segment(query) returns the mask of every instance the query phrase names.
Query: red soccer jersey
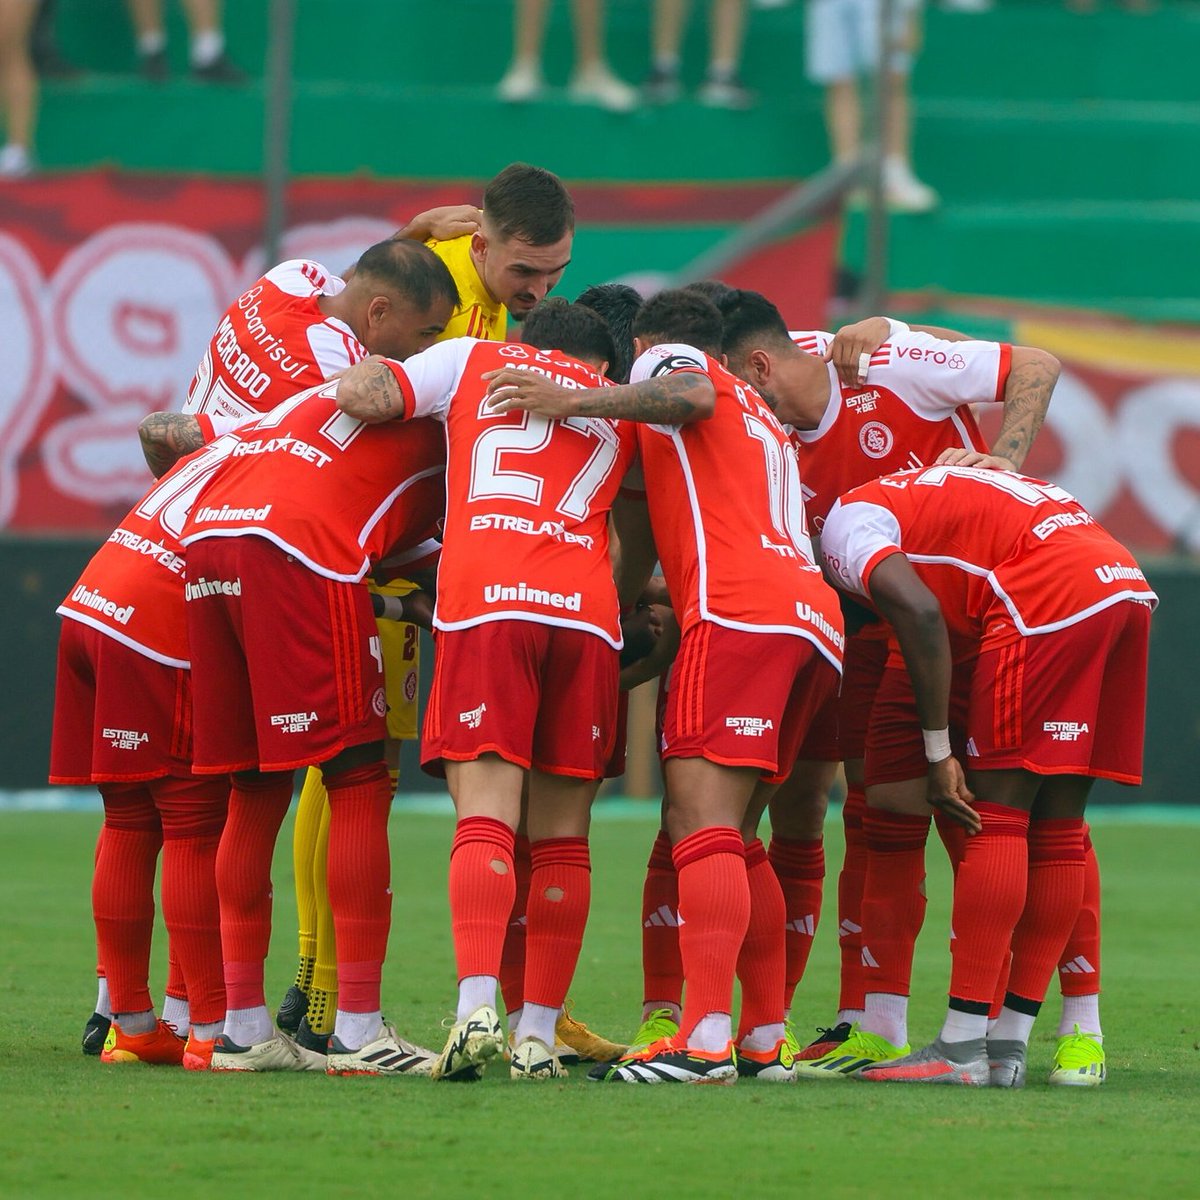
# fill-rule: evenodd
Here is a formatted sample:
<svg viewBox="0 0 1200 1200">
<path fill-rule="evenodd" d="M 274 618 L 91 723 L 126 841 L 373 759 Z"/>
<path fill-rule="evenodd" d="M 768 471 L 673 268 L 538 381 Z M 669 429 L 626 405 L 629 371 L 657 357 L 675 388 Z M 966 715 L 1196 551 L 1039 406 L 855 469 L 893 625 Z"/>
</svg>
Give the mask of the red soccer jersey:
<svg viewBox="0 0 1200 1200">
<path fill-rule="evenodd" d="M 710 357 L 690 346 L 663 344 L 646 351 L 634 365 L 631 382 L 680 370 L 706 373 L 716 387 L 716 407 L 712 418 L 680 426 L 638 426 L 649 512 L 664 575 L 684 632 L 701 620 L 741 630 L 793 634 L 810 639 L 840 671 L 844 639 L 838 599 L 815 565 L 807 532 L 795 450 L 771 409 L 751 386 L 739 380 Z"/>
<path fill-rule="evenodd" d="M 560 352 L 458 337 L 441 343 L 401 363 L 390 363 L 404 391 L 408 416 L 434 416 L 446 422 L 448 448 L 447 509 L 434 624 L 439 629 L 459 629 L 501 619 L 519 619 L 586 630 L 621 648 L 618 605 L 608 552 L 608 515 L 621 480 L 636 454 L 636 436 L 630 423 L 592 417 L 552 420 L 522 412 L 495 414 L 484 406 L 484 373 L 506 365 L 542 372 L 568 388 L 608 386 L 594 369 Z"/>
<path fill-rule="evenodd" d="M 57 611 L 61 616 L 87 624 L 147 657 L 170 666 L 188 668 L 190 663 L 184 608 L 185 586 L 185 555 L 179 538 L 191 499 L 234 444 L 232 435 L 228 435 L 174 465 L 144 496 L 97 551 Z"/>
<path fill-rule="evenodd" d="M 844 495 L 829 513 L 822 538 L 822 553 L 832 574 L 850 591 L 867 597 L 871 571 L 888 556 L 901 551 L 939 601 L 959 659 L 972 654 L 986 635 L 993 644 L 1064 628 L 1125 599 L 1158 602 L 1132 555 L 1061 488 L 1013 473 L 961 467 L 936 466 L 889 475 Z"/>
<path fill-rule="evenodd" d="M 434 422 L 366 424 L 342 413 L 336 405 L 336 380 L 293 397 L 233 435 L 225 456 L 193 503 L 181 540 L 185 546 L 201 538 L 258 535 L 273 542 L 319 574 L 342 581 L 358 581 L 394 547 L 415 545 L 433 533 L 444 511 L 445 450 L 442 429 Z"/>
<path fill-rule="evenodd" d="M 907 333 L 882 344 L 871 358 L 867 382 L 860 386 L 843 386 L 833 365 L 829 363 L 830 402 L 816 430 L 793 430 L 809 520 L 818 533 L 833 502 L 847 491 L 881 475 L 931 464 L 945 448 L 988 450 L 969 407 L 970 403 L 1003 401 L 1011 359 L 1010 344 L 975 341 L 947 342 L 923 333 Z M 833 338 L 826 332 L 791 333 L 794 343 L 807 352 L 821 357 Z"/>
<path fill-rule="evenodd" d="M 222 318 L 197 369 L 182 411 L 186 413 L 245 419 L 267 411 L 301 391 L 317 385 L 368 355 L 347 324 L 322 314 L 317 300 L 324 295 L 338 295 L 346 284 L 320 264 L 305 260 L 289 260 L 271 269 L 231 305 Z"/>
</svg>

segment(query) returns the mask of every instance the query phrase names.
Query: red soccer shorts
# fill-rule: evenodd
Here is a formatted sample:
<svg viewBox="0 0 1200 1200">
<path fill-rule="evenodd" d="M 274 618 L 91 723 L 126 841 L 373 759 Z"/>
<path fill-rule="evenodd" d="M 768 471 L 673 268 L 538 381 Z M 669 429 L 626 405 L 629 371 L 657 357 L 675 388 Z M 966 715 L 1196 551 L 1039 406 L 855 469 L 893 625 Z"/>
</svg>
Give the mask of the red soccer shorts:
<svg viewBox="0 0 1200 1200">
<path fill-rule="evenodd" d="M 700 757 L 725 766 L 759 768 L 768 782 L 780 782 L 788 776 L 809 726 L 825 702 L 837 692 L 838 672 L 811 641 L 791 634 L 751 633 L 701 621 L 685 633 L 671 673 L 662 737 L 662 757 Z"/>
<path fill-rule="evenodd" d="M 628 715 L 628 691 L 619 691 L 617 699 L 613 744 L 608 760 L 605 765 L 603 775 L 605 779 L 619 778 L 625 773 L 626 763 Z"/>
<path fill-rule="evenodd" d="M 469 761 L 491 752 L 510 762 L 551 774 L 593 779 L 602 777 L 613 749 L 618 691 L 619 653 L 598 636 L 585 631 L 518 619 L 507 619 L 436 633 L 434 677 L 427 710 L 422 747 L 422 766 L 433 775 L 441 774 L 440 760 Z"/>
<path fill-rule="evenodd" d="M 993 649 L 985 642 L 975 673 L 967 728 L 973 744 L 966 764 L 977 770 L 1022 769 L 1045 775 L 1068 774 L 1107 778 L 1129 784 L 1141 783 L 1150 615 L 1149 607 L 1133 601 L 1119 603 L 1062 630 L 1018 639 Z"/>
<path fill-rule="evenodd" d="M 921 726 L 910 678 L 905 667 L 888 667 L 883 670 L 871 711 L 865 749 L 864 781 L 866 787 L 925 778 L 928 771 Z M 971 661 L 955 667 L 950 698 L 950 735 L 952 750 L 962 765 L 966 765 L 966 722 L 971 680 Z"/>
<path fill-rule="evenodd" d="M 277 772 L 326 761 L 347 747 L 384 739 L 386 706 L 381 651 L 367 585 L 331 580 L 314 572 L 268 541 L 255 536 L 203 539 L 188 547 L 188 588 L 193 590 L 187 603 L 188 636 L 191 648 L 195 722 L 194 770 L 208 775 L 251 768 Z"/>
<path fill-rule="evenodd" d="M 815 716 L 797 757 L 807 761 L 835 762 L 862 758 L 865 752 L 866 734 L 872 706 L 888 654 L 888 640 L 879 632 L 887 628 L 878 623 L 865 627 L 864 632 L 847 637 L 840 688 L 838 696 Z"/>
<path fill-rule="evenodd" d="M 85 624 L 66 617 L 60 633 L 49 781 L 58 784 L 85 784 L 107 782 L 134 782 L 169 776 L 185 776 L 190 773 L 192 744 L 190 675 L 187 670 L 161 664 Z"/>
</svg>

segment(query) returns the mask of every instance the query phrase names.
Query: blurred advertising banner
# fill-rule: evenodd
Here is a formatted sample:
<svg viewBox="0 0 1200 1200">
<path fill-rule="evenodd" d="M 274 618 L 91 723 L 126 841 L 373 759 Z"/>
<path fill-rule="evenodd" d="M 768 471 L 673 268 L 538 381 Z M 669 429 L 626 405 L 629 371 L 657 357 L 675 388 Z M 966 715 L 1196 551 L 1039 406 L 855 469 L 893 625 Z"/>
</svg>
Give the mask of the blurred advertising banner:
<svg viewBox="0 0 1200 1200">
<path fill-rule="evenodd" d="M 1109 320 L 1077 318 L 1058 320 L 1014 319 L 1011 341 L 1048 350 L 1059 358 L 1063 368 L 1044 427 L 1024 466 L 1025 473 L 1055 481 L 1079 498 L 1115 537 L 1140 550 L 1200 552 L 1200 330 L 1154 330 Z M 983 424 L 989 438 L 998 426 L 998 415 L 992 411 Z"/>
<path fill-rule="evenodd" d="M 179 408 L 201 354 L 224 309 L 264 270 L 262 190 L 257 180 L 126 174 L 98 171 L 35 178 L 0 191 L 0 527 L 14 532 L 101 533 L 111 528 L 148 484 L 135 426 L 150 410 Z M 569 297 L 593 282 L 624 277 L 641 284 L 666 278 L 779 196 L 778 185 L 572 185 L 579 226 L 574 258 L 560 290 Z M 337 272 L 426 207 L 477 201 L 483 186 L 478 180 L 427 185 L 356 178 L 297 180 L 288 191 L 289 220 L 281 258 L 312 257 Z M 818 271 L 792 269 L 807 234 L 771 248 L 794 281 L 782 293 L 790 320 L 817 322 L 827 300 L 834 238 L 827 228 L 817 232 Z M 762 262 L 748 262 L 747 282 L 761 283 Z"/>
</svg>

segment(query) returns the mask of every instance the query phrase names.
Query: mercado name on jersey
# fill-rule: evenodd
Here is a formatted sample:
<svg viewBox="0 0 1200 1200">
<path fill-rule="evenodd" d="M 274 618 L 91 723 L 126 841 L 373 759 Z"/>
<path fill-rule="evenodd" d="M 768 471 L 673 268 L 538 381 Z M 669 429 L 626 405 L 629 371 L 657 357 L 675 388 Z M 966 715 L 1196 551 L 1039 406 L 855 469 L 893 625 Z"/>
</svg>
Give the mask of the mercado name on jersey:
<svg viewBox="0 0 1200 1200">
<path fill-rule="evenodd" d="M 990 645 L 1065 628 L 1121 601 L 1134 600 L 1156 605 L 1157 599 L 1132 554 L 1093 519 L 1074 497 L 1055 485 L 1009 472 L 954 466 L 938 466 L 886 476 L 849 492 L 831 509 L 822 539 L 822 553 L 831 572 L 850 591 L 867 597 L 871 572 L 892 553 L 903 553 L 941 604 L 958 657 L 985 637 Z"/>
<path fill-rule="evenodd" d="M 337 380 L 300 393 L 229 437 L 192 503 L 181 539 L 185 546 L 201 538 L 255 535 L 271 541 L 317 573 L 333 579 L 355 582 L 394 548 L 418 545 L 433 536 L 444 510 L 445 443 L 441 426 L 431 421 L 364 423 L 341 412 L 336 403 Z"/>
<path fill-rule="evenodd" d="M 1011 361 L 1010 344 L 980 341 L 944 341 L 926 333 L 910 332 L 897 335 L 877 349 L 870 360 L 866 384 L 843 385 L 832 363 L 828 365 L 830 401 L 816 429 L 791 431 L 803 483 L 807 515 L 813 529 L 819 532 L 830 508 L 840 495 L 881 475 L 933 464 L 944 449 L 962 448 L 987 452 L 987 447 L 969 405 L 976 402 L 1003 402 Z M 817 330 L 790 334 L 797 347 L 821 358 L 834 336 Z"/>
<path fill-rule="evenodd" d="M 270 410 L 298 392 L 317 385 L 366 357 L 367 351 L 347 325 L 322 313 L 319 298 L 340 294 L 346 283 L 320 264 L 306 260 L 289 260 L 271 269 L 236 300 L 223 315 L 191 383 L 183 412 L 244 419 Z"/>
<path fill-rule="evenodd" d="M 666 580 L 684 631 L 702 619 L 744 631 L 787 633 L 807 638 L 840 670 L 844 645 L 843 624 L 838 599 L 814 564 L 794 448 L 770 407 L 755 390 L 705 353 L 685 344 L 662 344 L 643 353 L 634 365 L 631 382 L 680 371 L 706 373 L 717 390 L 713 417 L 681 426 L 639 425 L 638 430 L 650 517 Z"/>
<path fill-rule="evenodd" d="M 538 372 L 571 389 L 612 386 L 595 369 L 560 352 L 462 338 L 440 343 L 402 363 L 391 364 L 407 400 L 409 415 L 435 417 L 445 422 L 448 447 L 447 509 L 434 624 L 439 629 L 459 629 L 499 619 L 521 619 L 591 631 L 619 649 L 621 643 L 618 605 L 608 552 L 608 515 L 621 480 L 636 455 L 636 436 L 629 422 L 590 417 L 551 420 L 525 412 L 495 413 L 487 406 L 484 373 L 506 366 Z"/>
</svg>

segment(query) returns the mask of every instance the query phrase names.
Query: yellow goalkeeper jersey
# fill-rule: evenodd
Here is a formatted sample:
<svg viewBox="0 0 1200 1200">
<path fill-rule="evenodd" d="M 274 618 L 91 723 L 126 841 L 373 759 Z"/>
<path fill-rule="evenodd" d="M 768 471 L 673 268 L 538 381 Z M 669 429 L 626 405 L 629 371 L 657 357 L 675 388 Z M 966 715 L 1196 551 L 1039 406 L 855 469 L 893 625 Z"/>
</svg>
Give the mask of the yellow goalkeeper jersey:
<svg viewBox="0 0 1200 1200">
<path fill-rule="evenodd" d="M 508 315 L 504 306 L 490 296 L 470 255 L 471 234 L 446 241 L 430 240 L 426 243 L 447 266 L 458 288 L 460 301 L 439 340 L 467 336 L 486 340 L 503 341 L 506 337 Z"/>
</svg>

